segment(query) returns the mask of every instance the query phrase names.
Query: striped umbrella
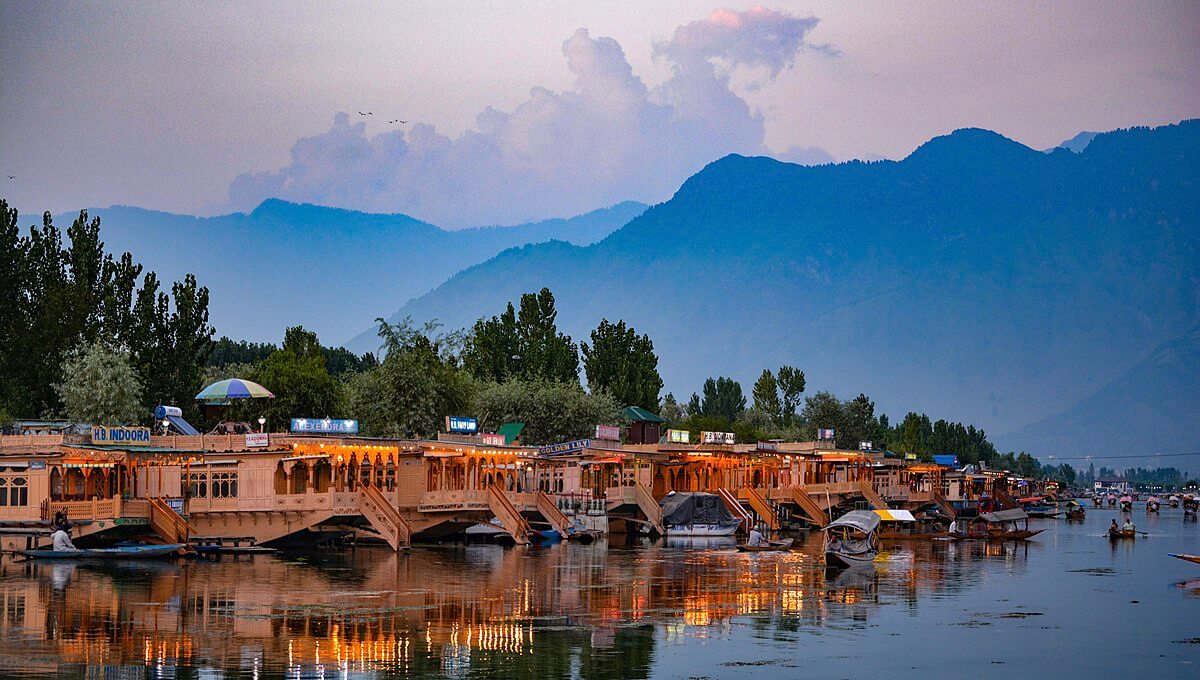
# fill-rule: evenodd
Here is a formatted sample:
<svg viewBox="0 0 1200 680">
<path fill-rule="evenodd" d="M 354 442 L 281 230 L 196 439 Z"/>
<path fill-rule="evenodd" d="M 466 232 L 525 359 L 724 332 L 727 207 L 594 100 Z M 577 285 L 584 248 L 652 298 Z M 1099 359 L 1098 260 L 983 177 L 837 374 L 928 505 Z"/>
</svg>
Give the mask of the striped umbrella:
<svg viewBox="0 0 1200 680">
<path fill-rule="evenodd" d="M 209 385 L 196 395 L 196 399 L 210 404 L 226 404 L 235 399 L 260 398 L 275 398 L 274 394 L 257 383 L 248 380 L 236 379 L 227 379 Z"/>
</svg>

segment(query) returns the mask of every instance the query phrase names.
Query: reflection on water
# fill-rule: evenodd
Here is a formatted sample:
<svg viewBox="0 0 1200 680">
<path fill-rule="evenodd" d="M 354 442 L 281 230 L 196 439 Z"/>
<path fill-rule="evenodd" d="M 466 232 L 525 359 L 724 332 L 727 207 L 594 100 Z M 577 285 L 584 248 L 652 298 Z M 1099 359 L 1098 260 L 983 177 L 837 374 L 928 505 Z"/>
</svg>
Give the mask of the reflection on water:
<svg viewBox="0 0 1200 680">
<path fill-rule="evenodd" d="M 639 677 L 668 672 L 679 649 L 717 655 L 723 661 L 758 654 L 763 645 L 794 649 L 799 635 L 832 640 L 878 640 L 898 624 L 955 626 L 990 625 L 986 616 L 953 614 L 966 622 L 947 620 L 938 602 L 971 599 L 993 579 L 1034 580 L 1029 571 L 1063 553 L 1063 540 L 1077 538 L 1086 561 L 1121 559 L 1120 552 L 1142 550 L 1142 545 L 1109 545 L 1106 541 L 1059 526 L 1042 541 L 1019 544 L 929 542 L 887 545 L 876 565 L 830 572 L 819 563 L 819 536 L 812 536 L 795 551 L 742 555 L 724 544 L 556 545 L 548 548 L 507 549 L 491 546 L 420 548 L 402 556 L 375 549 L 307 557 L 249 556 L 185 563 L 15 563 L 7 559 L 0 565 L 0 668 L 22 677 L 77 675 L 142 677 L 144 666 L 155 676 L 191 675 L 193 669 L 215 669 L 248 677 L 438 676 Z M 1177 588 L 1194 597 L 1194 585 Z"/>
</svg>

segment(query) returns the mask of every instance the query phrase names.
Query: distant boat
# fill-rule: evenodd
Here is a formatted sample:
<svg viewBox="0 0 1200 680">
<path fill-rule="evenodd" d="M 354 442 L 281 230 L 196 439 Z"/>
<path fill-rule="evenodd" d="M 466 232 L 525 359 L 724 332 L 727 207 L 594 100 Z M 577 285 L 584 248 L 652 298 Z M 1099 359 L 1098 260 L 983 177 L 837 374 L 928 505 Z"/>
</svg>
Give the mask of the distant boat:
<svg viewBox="0 0 1200 680">
<path fill-rule="evenodd" d="M 1094 495 L 1092 501 L 1093 499 L 1093 507 L 1098 508 L 1102 507 L 1104 502 L 1103 497 L 1099 495 Z"/>
<path fill-rule="evenodd" d="M 1109 494 L 1107 497 L 1107 504 L 1110 506 L 1115 506 L 1118 501 L 1118 497 L 1114 494 Z"/>
<path fill-rule="evenodd" d="M 1181 500 L 1180 496 L 1176 494 L 1172 494 L 1168 500 L 1168 504 L 1170 508 L 1174 508 L 1179 507 Z"/>
<path fill-rule="evenodd" d="M 1123 511 L 1130 511 L 1132 508 L 1132 504 L 1133 500 L 1130 495 L 1125 495 L 1120 498 L 1120 509 Z"/>
<path fill-rule="evenodd" d="M 62 551 L 46 549 L 21 550 L 15 552 L 32 559 L 142 559 L 162 557 L 170 555 L 186 547 L 186 544 L 165 544 L 161 545 L 144 545 L 94 549 L 86 549 Z"/>
<path fill-rule="evenodd" d="M 1132 529 L 1115 529 L 1110 528 L 1107 535 L 1110 540 L 1135 539 L 1136 537 L 1136 530 Z"/>
<path fill-rule="evenodd" d="M 1152 495 L 1147 499 L 1146 508 L 1146 513 L 1155 513 L 1159 512 L 1160 508 L 1160 500 L 1156 496 Z"/>
<path fill-rule="evenodd" d="M 1066 517 L 1068 521 L 1083 521 L 1085 518 L 1085 510 L 1082 504 L 1081 504 L 1073 500 L 1067 503 Z"/>
<path fill-rule="evenodd" d="M 823 549 L 827 566 L 849 567 L 873 562 L 878 553 L 877 538 L 876 531 L 880 523 L 880 516 L 872 511 L 862 510 L 852 510 L 823 528 L 825 536 Z"/>
<path fill-rule="evenodd" d="M 1042 529 L 1034 530 L 1029 529 L 1028 521 L 1029 515 L 1020 509 L 1008 509 L 982 514 L 972 520 L 965 533 L 959 531 L 954 535 L 958 538 L 975 539 L 994 541 L 1019 540 L 1025 540 L 1041 533 Z"/>
</svg>

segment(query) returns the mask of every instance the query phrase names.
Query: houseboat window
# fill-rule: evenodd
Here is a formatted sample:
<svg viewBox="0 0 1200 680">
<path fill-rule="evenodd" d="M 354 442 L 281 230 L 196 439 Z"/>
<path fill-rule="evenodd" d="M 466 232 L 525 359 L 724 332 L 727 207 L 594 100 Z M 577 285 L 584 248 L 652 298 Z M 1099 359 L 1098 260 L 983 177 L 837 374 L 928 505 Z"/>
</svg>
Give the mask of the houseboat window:
<svg viewBox="0 0 1200 680">
<path fill-rule="evenodd" d="M 0 506 L 28 506 L 28 490 L 26 477 L 0 477 Z"/>
<path fill-rule="evenodd" d="M 225 472 L 221 473 L 214 473 L 212 477 L 211 489 L 213 498 L 233 498 L 237 496 L 237 472 Z"/>
</svg>

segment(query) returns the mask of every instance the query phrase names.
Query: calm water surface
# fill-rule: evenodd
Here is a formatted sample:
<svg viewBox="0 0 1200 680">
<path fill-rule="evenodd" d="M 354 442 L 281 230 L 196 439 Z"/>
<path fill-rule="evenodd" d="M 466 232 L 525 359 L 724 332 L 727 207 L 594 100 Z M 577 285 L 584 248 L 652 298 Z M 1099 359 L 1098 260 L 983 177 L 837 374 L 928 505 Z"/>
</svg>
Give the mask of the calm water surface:
<svg viewBox="0 0 1200 680">
<path fill-rule="evenodd" d="M 1113 545 L 1101 535 L 1115 511 L 1089 510 L 1086 524 L 1035 520 L 1046 531 L 1027 544 L 919 543 L 890 545 L 874 566 L 829 575 L 816 561 L 818 539 L 787 553 L 742 554 L 728 548 L 670 543 L 573 545 L 510 549 L 488 546 L 422 546 L 403 556 L 372 548 L 312 556 L 252 556 L 180 563 L 98 564 L 0 561 L 0 677 L 188 678 L 583 677 L 1028 677 L 1034 674 L 1105 677 L 1153 673 L 1200 678 L 1200 566 L 1166 557 L 1168 552 L 1200 553 L 1200 529 L 1174 509 L 1149 517 L 1138 507 L 1132 517 L 1151 536 Z"/>
</svg>

